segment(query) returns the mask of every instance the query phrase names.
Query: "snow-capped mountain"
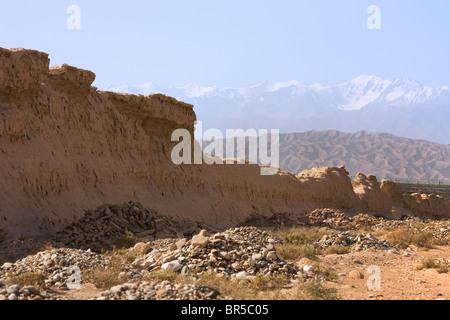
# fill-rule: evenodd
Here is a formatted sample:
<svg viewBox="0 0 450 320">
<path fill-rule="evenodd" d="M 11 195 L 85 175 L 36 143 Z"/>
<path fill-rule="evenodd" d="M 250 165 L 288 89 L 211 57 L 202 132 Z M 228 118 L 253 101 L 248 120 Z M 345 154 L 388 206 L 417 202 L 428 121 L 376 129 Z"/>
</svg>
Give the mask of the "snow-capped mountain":
<svg viewBox="0 0 450 320">
<path fill-rule="evenodd" d="M 428 87 L 408 78 L 393 80 L 388 80 L 375 76 L 362 75 L 347 82 L 331 86 L 323 86 L 319 84 L 307 85 L 297 81 L 275 82 L 266 82 L 243 88 L 223 88 L 216 86 L 202 86 L 198 84 L 189 84 L 182 87 L 162 88 L 152 82 L 136 86 L 107 86 L 104 90 L 140 94 L 163 93 L 183 101 L 194 104 L 198 119 L 203 122 L 204 127 L 224 130 L 230 128 L 280 129 L 281 132 L 302 132 L 310 130 L 338 130 L 352 132 L 363 130 L 387 132 L 405 137 L 424 139 L 442 143 L 450 143 L 450 87 Z"/>
</svg>

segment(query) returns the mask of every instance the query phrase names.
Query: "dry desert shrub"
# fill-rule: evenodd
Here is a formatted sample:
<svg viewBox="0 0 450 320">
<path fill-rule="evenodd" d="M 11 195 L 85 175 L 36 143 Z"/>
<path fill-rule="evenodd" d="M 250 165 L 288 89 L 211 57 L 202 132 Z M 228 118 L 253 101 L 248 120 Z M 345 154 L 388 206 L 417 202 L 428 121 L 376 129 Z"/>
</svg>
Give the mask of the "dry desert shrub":
<svg viewBox="0 0 450 320">
<path fill-rule="evenodd" d="M 278 236 L 283 240 L 283 244 L 276 245 L 277 254 L 282 258 L 288 260 L 295 261 L 302 258 L 306 258 L 314 260 L 317 259 L 317 255 L 323 252 L 312 244 L 319 240 L 325 235 L 330 232 L 322 228 L 314 227 L 300 227 L 298 228 L 294 228 L 283 232 L 279 232 Z"/>
<path fill-rule="evenodd" d="M 297 300 L 340 300 L 341 298 L 338 292 L 335 288 L 328 288 L 323 286 L 317 282 L 313 282 L 311 283 L 307 283 L 303 285 L 301 290 L 296 291 L 294 299 Z"/>
<path fill-rule="evenodd" d="M 336 280 L 338 277 L 337 273 L 332 269 L 326 266 L 318 264 L 315 264 L 313 267 L 314 273 L 322 276 L 327 280 L 329 281 Z"/>
<path fill-rule="evenodd" d="M 184 283 L 184 282 L 188 283 L 188 281 L 186 281 L 185 277 L 181 276 L 181 275 L 169 270 L 163 270 L 162 269 L 151 272 L 149 276 L 145 277 L 145 279 L 149 280 L 164 281 L 179 282 Z"/>
<path fill-rule="evenodd" d="M 346 254 L 350 252 L 350 250 L 348 247 L 337 245 L 331 245 L 324 250 L 324 254 L 328 255 L 335 254 L 341 255 Z"/>
<path fill-rule="evenodd" d="M 410 228 L 402 228 L 395 230 L 386 234 L 386 240 L 393 245 L 400 249 L 405 249 L 412 245 L 424 248 L 432 248 L 433 244 L 433 237 L 432 233 L 424 231 L 415 230 Z"/>
<path fill-rule="evenodd" d="M 97 288 L 104 289 L 108 289 L 114 286 L 119 285 L 125 283 L 128 279 L 125 277 L 121 277 L 121 273 L 126 269 L 124 268 L 135 260 L 136 256 L 131 250 L 121 249 L 114 249 L 114 250 L 104 253 L 104 256 L 108 258 L 110 262 L 109 263 L 107 268 L 98 267 L 87 271 L 85 281 L 94 284 Z"/>
<path fill-rule="evenodd" d="M 24 273 L 12 278 L 11 281 L 16 284 L 20 285 L 21 287 L 25 286 L 30 285 L 37 287 L 39 287 L 45 284 L 46 275 L 42 273 L 38 272 L 26 272 L 28 273 Z"/>
<path fill-rule="evenodd" d="M 321 249 L 316 248 L 312 245 L 302 245 L 284 244 L 281 245 L 276 245 L 276 251 L 278 256 L 283 259 L 290 261 L 296 261 L 302 258 L 307 258 L 311 260 L 317 260 L 317 255 L 321 254 Z"/>
<path fill-rule="evenodd" d="M 330 234 L 330 232 L 322 228 L 314 227 L 300 227 L 298 228 L 294 228 L 284 232 L 281 232 L 280 235 L 284 242 L 288 244 L 299 245 L 304 245 L 308 244 L 312 245 L 315 242 L 323 238 L 324 235 Z"/>
<path fill-rule="evenodd" d="M 449 263 L 440 261 L 433 258 L 428 258 L 423 260 L 421 264 L 417 267 L 416 266 L 416 270 L 431 269 L 435 269 L 440 273 L 448 273 L 449 271 Z"/>
</svg>

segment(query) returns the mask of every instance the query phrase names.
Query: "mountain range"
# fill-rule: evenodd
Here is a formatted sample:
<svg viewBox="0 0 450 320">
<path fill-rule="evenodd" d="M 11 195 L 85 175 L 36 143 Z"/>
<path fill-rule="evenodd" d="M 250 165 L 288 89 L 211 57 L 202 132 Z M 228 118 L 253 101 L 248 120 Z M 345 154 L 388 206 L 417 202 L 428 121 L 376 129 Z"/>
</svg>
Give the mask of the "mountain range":
<svg viewBox="0 0 450 320">
<path fill-rule="evenodd" d="M 395 136 L 390 134 L 362 131 L 355 133 L 347 133 L 331 130 L 327 131 L 311 131 L 303 133 L 280 134 L 280 168 L 295 173 L 299 173 L 315 166 L 336 166 L 345 165 L 351 176 L 356 176 L 360 172 L 376 175 L 379 179 L 386 178 L 406 178 L 417 179 L 450 180 L 450 146 L 430 142 L 422 140 L 414 140 Z"/>
<path fill-rule="evenodd" d="M 415 139 L 422 139 L 443 144 L 450 144 L 450 87 L 431 87 L 407 78 L 394 80 L 388 80 L 375 76 L 363 75 L 338 85 L 324 86 L 319 84 L 305 85 L 297 81 L 275 82 L 265 82 L 250 87 L 240 88 L 205 87 L 197 84 L 191 84 L 181 87 L 164 88 L 152 83 L 133 86 L 128 85 L 116 86 L 109 85 L 103 90 L 139 94 L 163 93 L 194 105 L 198 120 L 203 122 L 203 128 L 216 128 L 221 130 L 238 128 L 279 129 L 281 133 L 302 132 L 313 130 L 335 130 L 353 133 L 360 131 L 385 132 L 399 136 Z"/>
<path fill-rule="evenodd" d="M 355 133 L 347 133 L 333 130 L 319 131 L 314 130 L 302 133 L 279 134 L 279 167 L 286 171 L 297 174 L 317 166 L 324 167 L 336 167 L 345 166 L 350 175 L 354 177 L 360 172 L 376 176 L 380 181 L 385 178 L 431 180 L 444 180 L 446 184 L 450 181 L 450 145 L 443 145 L 423 140 L 417 140 L 395 136 L 391 134 L 362 131 Z M 206 139 L 202 141 L 205 152 L 217 155 L 222 158 L 243 158 L 243 154 L 238 154 L 236 150 L 245 150 L 245 158 L 249 161 L 249 142 L 242 139 L 229 139 L 223 140 L 218 139 L 219 144 L 212 144 L 212 140 Z M 228 154 L 227 144 L 231 144 L 234 153 Z M 218 154 L 216 148 L 223 146 L 222 154 Z M 271 147 L 271 137 L 268 136 L 268 151 Z"/>
</svg>

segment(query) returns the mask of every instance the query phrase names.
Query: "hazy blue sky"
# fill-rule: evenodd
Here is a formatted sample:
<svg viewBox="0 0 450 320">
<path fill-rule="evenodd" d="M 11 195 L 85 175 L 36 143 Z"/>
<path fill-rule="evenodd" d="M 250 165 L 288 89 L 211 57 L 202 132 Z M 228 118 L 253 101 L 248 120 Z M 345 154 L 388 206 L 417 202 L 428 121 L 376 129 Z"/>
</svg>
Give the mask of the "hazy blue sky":
<svg viewBox="0 0 450 320">
<path fill-rule="evenodd" d="M 234 87 L 248 86 L 265 81 L 298 80 L 306 84 L 319 83 L 326 85 L 345 81 L 361 74 L 372 74 L 391 79 L 407 77 L 432 86 L 450 85 L 450 0 L 307 0 L 219 0 L 110 1 L 97 0 L 47 1 L 25 0 L 2 1 L 0 5 L 0 46 L 32 48 L 49 53 L 52 65 L 66 63 L 94 71 L 97 75 L 96 85 L 101 88 L 108 84 L 139 84 L 149 81 L 165 86 L 176 86 L 194 82 L 204 85 L 214 85 Z M 81 30 L 69 30 L 65 24 L 70 15 L 65 12 L 69 5 L 78 5 L 81 10 Z M 381 30 L 369 30 L 365 24 L 370 15 L 366 11 L 369 5 L 378 5 L 381 10 Z"/>
</svg>

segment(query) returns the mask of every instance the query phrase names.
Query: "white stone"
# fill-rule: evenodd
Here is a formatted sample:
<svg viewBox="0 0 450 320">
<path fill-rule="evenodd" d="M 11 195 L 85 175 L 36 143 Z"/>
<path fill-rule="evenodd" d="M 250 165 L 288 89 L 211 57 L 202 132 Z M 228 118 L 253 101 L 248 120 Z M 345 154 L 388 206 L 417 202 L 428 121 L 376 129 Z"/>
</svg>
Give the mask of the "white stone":
<svg viewBox="0 0 450 320">
<path fill-rule="evenodd" d="M 256 253 L 254 254 L 253 254 L 252 258 L 255 260 L 261 260 L 262 258 L 262 254 Z"/>
<path fill-rule="evenodd" d="M 177 248 L 177 249 L 181 249 L 186 243 L 187 241 L 188 240 L 184 238 L 180 240 L 175 243 L 175 244 Z"/>
<path fill-rule="evenodd" d="M 248 277 L 248 273 L 246 271 L 242 271 L 238 273 L 237 272 L 236 277 L 238 279 L 246 279 Z"/>
<path fill-rule="evenodd" d="M 266 257 L 268 260 L 277 260 L 277 256 L 275 252 L 269 252 Z"/>
<path fill-rule="evenodd" d="M 18 298 L 16 294 L 13 293 L 8 296 L 8 300 L 17 300 Z"/>
<path fill-rule="evenodd" d="M 161 268 L 164 270 L 176 272 L 180 270 L 181 270 L 182 267 L 180 263 L 176 260 L 174 261 L 173 261 L 163 264 Z"/>
<path fill-rule="evenodd" d="M 11 268 L 12 268 L 13 264 L 11 263 L 7 263 L 9 262 L 5 263 L 2 265 L 2 269 L 7 270 Z"/>
<path fill-rule="evenodd" d="M 209 242 L 209 238 L 201 236 L 202 235 L 197 235 L 193 237 L 191 244 L 194 247 L 206 247 Z"/>
<path fill-rule="evenodd" d="M 311 272 L 313 270 L 313 266 L 305 265 L 303 268 L 304 271 L 307 272 Z"/>
</svg>

